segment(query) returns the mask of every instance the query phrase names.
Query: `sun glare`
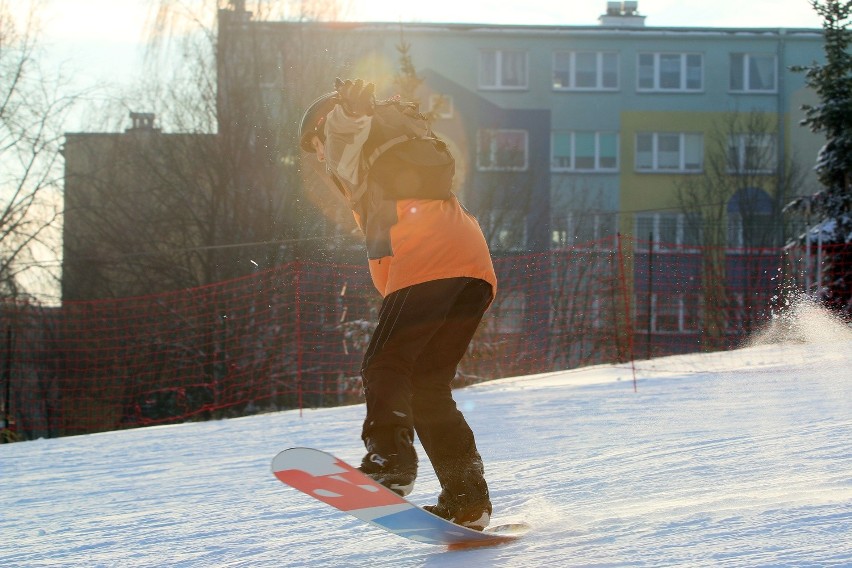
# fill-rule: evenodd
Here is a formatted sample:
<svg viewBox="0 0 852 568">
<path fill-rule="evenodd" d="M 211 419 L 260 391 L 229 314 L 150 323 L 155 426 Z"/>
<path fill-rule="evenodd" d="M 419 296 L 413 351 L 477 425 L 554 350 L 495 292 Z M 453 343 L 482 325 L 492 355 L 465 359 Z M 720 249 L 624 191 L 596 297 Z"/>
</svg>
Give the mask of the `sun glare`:
<svg viewBox="0 0 852 568">
<path fill-rule="evenodd" d="M 60 1 L 54 0 L 50 5 L 50 10 L 45 11 L 42 21 L 46 34 L 56 39 L 65 40 L 135 42 L 142 38 L 148 13 L 148 3 L 135 0 L 126 0 L 119 2 L 112 0 L 89 0 L 78 2 Z"/>
</svg>

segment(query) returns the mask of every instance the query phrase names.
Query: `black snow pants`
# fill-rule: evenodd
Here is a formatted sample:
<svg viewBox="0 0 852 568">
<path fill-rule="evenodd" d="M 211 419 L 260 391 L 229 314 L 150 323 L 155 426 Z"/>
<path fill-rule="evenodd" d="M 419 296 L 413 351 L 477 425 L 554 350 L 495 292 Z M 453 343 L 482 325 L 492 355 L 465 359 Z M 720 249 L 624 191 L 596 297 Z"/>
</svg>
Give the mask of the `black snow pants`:
<svg viewBox="0 0 852 568">
<path fill-rule="evenodd" d="M 459 364 L 492 298 L 491 285 L 483 280 L 471 278 L 449 278 L 414 285 L 388 295 L 383 301 L 377 327 L 365 354 L 361 371 L 365 390 L 367 413 L 362 432 L 364 441 L 376 429 L 400 426 L 413 427 L 443 486 L 450 481 L 451 472 L 466 469 L 476 460 L 481 464 L 471 429 L 452 397 L 451 384 Z"/>
</svg>

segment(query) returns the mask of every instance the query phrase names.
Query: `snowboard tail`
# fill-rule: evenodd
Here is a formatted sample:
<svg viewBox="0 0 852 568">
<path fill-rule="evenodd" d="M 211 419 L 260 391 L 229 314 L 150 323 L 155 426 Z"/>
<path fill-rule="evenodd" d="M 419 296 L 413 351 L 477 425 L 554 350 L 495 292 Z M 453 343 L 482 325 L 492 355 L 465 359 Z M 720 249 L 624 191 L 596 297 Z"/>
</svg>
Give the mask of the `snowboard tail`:
<svg viewBox="0 0 852 568">
<path fill-rule="evenodd" d="M 421 508 L 374 481 L 350 465 L 328 453 L 310 448 L 290 448 L 279 453 L 272 461 L 272 473 L 282 482 L 329 505 L 394 534 L 419 542 L 461 548 L 497 544 L 517 539 L 529 529 L 528 525 L 521 523 L 499 525 L 480 532 L 452 523 Z"/>
</svg>

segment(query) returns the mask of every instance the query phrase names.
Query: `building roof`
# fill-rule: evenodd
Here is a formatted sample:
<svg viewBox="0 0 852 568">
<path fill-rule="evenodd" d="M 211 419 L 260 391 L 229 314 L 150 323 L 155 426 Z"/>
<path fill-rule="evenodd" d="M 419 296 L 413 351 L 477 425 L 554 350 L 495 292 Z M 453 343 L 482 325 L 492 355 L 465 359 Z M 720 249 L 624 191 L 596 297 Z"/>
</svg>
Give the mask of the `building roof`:
<svg viewBox="0 0 852 568">
<path fill-rule="evenodd" d="M 668 36 L 677 35 L 735 36 L 740 35 L 752 37 L 757 36 L 817 37 L 823 35 L 822 28 L 786 28 L 780 27 L 732 28 L 694 27 L 660 27 L 648 26 L 636 27 L 593 25 L 532 25 L 460 23 L 433 23 L 413 22 L 409 23 L 389 22 L 341 22 L 252 21 L 251 24 L 262 27 L 297 26 L 323 27 L 333 30 L 368 31 L 392 31 L 396 33 L 402 28 L 407 32 L 448 33 L 465 33 L 535 35 L 614 35 Z"/>
</svg>

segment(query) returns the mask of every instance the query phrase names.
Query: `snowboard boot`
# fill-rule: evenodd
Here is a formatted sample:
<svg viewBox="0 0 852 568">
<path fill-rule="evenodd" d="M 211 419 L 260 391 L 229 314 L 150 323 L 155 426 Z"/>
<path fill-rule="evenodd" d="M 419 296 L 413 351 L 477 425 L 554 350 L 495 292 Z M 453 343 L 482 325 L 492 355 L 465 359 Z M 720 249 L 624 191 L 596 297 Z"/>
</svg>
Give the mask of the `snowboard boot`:
<svg viewBox="0 0 852 568">
<path fill-rule="evenodd" d="M 368 452 L 362 460 L 361 465 L 358 469 L 364 474 L 403 497 L 407 495 L 412 491 L 416 477 L 418 461 L 417 455 L 413 445 L 413 435 L 410 428 L 398 426 L 380 429 L 372 433 L 365 438 L 365 442 Z"/>
<path fill-rule="evenodd" d="M 492 505 L 488 496 L 473 500 L 467 500 L 462 497 L 453 497 L 443 490 L 439 497 L 437 505 L 432 506 L 428 505 L 423 507 L 427 511 L 456 524 L 479 531 L 484 530 L 489 524 L 492 511 Z"/>
<path fill-rule="evenodd" d="M 456 524 L 480 531 L 484 530 L 489 524 L 492 511 L 492 505 L 490 499 L 487 485 L 483 476 L 483 468 L 480 460 L 476 460 L 461 479 L 451 480 L 443 486 L 436 505 L 422 507 L 427 511 Z"/>
</svg>

